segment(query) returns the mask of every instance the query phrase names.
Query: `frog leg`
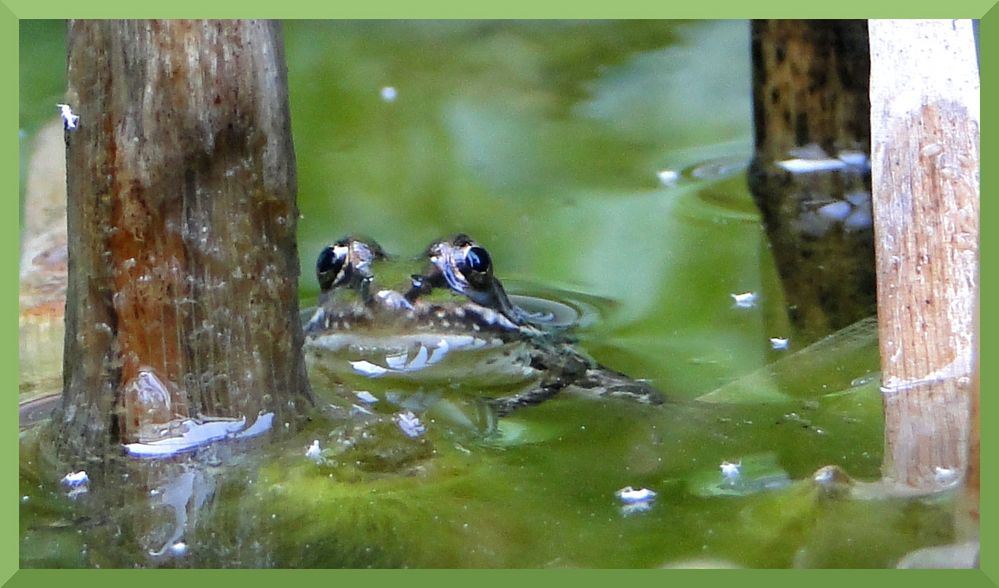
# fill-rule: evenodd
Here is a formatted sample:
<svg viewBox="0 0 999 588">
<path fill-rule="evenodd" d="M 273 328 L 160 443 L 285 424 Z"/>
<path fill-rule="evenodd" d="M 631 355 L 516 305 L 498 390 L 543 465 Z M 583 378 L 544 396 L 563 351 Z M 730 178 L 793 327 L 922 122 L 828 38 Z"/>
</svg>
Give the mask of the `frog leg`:
<svg viewBox="0 0 999 588">
<path fill-rule="evenodd" d="M 556 395 L 566 386 L 565 382 L 556 381 L 554 382 L 542 382 L 535 386 L 530 387 L 514 395 L 489 400 L 488 404 L 494 409 L 498 417 L 507 416 L 519 408 L 538 404 Z"/>
<path fill-rule="evenodd" d="M 567 345 L 560 345 L 554 348 L 538 349 L 532 355 L 531 366 L 546 375 L 539 383 L 512 396 L 496 399 L 491 402 L 499 416 L 504 416 L 521 407 L 540 403 L 565 390 L 599 398 L 617 398 L 648 405 L 660 405 L 666 401 L 662 393 L 646 381 L 632 379 L 626 375 L 601 365 Z"/>
<path fill-rule="evenodd" d="M 572 383 L 572 387 L 596 394 L 600 397 L 619 398 L 643 404 L 658 405 L 665 403 L 665 397 L 661 392 L 646 381 L 633 379 L 621 373 L 597 364 L 587 369 L 582 377 Z"/>
</svg>

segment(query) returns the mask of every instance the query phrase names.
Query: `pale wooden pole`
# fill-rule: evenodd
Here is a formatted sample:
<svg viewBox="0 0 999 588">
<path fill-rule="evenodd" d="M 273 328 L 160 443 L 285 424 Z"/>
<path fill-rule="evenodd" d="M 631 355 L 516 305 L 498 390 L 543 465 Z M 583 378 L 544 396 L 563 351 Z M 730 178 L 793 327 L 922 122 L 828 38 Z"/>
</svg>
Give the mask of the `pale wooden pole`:
<svg viewBox="0 0 999 588">
<path fill-rule="evenodd" d="M 69 252 L 63 408 L 55 420 L 66 456 L 92 454 L 115 443 L 137 441 L 143 432 L 189 417 L 246 417 L 250 423 L 263 411 L 275 412 L 278 422 L 291 422 L 310 405 L 297 303 L 296 178 L 280 25 L 266 21 L 70 21 L 68 29 L 67 103 L 80 119 L 66 129 Z"/>
<path fill-rule="evenodd" d="M 883 473 L 886 481 L 921 491 L 931 491 L 951 483 L 964 471 L 968 457 L 969 384 L 974 362 L 974 308 L 978 277 L 979 202 L 979 75 L 971 21 L 874 20 L 870 22 L 873 211 L 875 219 L 879 328 L 883 377 L 883 396 L 886 422 Z"/>
</svg>

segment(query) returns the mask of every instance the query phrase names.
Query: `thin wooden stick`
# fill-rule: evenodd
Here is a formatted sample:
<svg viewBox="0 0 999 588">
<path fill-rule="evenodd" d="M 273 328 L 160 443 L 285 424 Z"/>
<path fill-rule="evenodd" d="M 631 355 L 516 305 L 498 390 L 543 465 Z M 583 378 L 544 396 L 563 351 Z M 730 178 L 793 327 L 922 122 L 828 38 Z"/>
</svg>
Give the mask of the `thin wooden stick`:
<svg viewBox="0 0 999 588">
<path fill-rule="evenodd" d="M 871 49 L 872 161 L 880 333 L 886 427 L 883 472 L 886 480 L 928 492 L 952 483 L 962 474 L 968 456 L 968 391 L 973 361 L 974 304 L 978 278 L 979 201 L 979 77 L 971 21 L 874 21 L 869 24 Z"/>
</svg>

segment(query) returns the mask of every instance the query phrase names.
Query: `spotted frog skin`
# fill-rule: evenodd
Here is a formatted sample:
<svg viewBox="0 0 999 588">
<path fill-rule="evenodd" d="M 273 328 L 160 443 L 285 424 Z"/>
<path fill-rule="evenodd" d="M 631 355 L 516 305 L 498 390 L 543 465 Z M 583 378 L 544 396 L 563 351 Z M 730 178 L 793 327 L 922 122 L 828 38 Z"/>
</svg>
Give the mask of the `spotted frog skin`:
<svg viewBox="0 0 999 588">
<path fill-rule="evenodd" d="M 355 353 L 351 368 L 364 376 L 433 379 L 444 382 L 482 382 L 502 391 L 488 400 L 500 416 L 526 405 L 535 404 L 567 391 L 602 397 L 622 398 L 650 405 L 664 402 L 660 392 L 644 381 L 636 380 L 602 366 L 572 346 L 564 329 L 551 325 L 550 316 L 528 311 L 513 303 L 494 273 L 490 254 L 467 235 L 462 234 L 434 242 L 426 249 L 423 273 L 413 274 L 404 288 L 379 288 L 376 270 L 390 258 L 375 241 L 348 236 L 322 249 L 316 267 L 321 293 L 318 308 L 306 326 L 306 351 L 322 364 L 324 354 L 350 349 Z M 444 356 L 461 354 L 476 358 L 448 368 Z M 370 357 L 383 357 L 385 361 L 370 361 Z"/>
</svg>

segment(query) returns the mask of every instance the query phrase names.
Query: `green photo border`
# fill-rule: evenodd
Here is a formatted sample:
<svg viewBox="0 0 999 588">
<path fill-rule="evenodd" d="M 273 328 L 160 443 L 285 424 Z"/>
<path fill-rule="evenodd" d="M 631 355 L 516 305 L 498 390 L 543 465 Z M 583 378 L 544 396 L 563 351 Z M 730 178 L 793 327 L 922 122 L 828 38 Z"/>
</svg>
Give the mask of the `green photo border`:
<svg viewBox="0 0 999 588">
<path fill-rule="evenodd" d="M 61 18 L 179 17 L 386 18 L 737 18 L 785 16 L 827 18 L 859 17 L 981 18 L 980 37 L 983 96 L 995 95 L 999 56 L 999 13 L 994 0 L 960 0 L 917 5 L 911 2 L 872 3 L 848 0 L 844 3 L 726 2 L 713 4 L 652 2 L 645 0 L 608 3 L 550 2 L 511 0 L 501 3 L 479 4 L 450 0 L 331 3 L 325 5 L 295 0 L 276 5 L 253 2 L 214 2 L 178 0 L 163 4 L 111 1 L 96 3 L 50 1 L 0 0 L 0 59 L 8 85 L 0 108 L 9 115 L 5 141 L 1 141 L 8 195 L 3 223 L 9 228 L 0 232 L 8 246 L 1 258 L 7 276 L 17 275 L 19 253 L 18 198 L 18 19 Z M 995 547 L 995 535 L 985 521 L 995 519 L 989 490 L 996 486 L 996 473 L 989 468 L 982 468 L 981 570 L 880 570 L 753 570 L 749 571 L 637 570 L 372 571 L 278 570 L 18 570 L 18 540 L 17 475 L 5 476 L 6 498 L 0 500 L 0 581 L 5 586 L 133 586 L 140 581 L 143 588 L 174 586 L 177 581 L 203 583 L 223 582 L 241 586 L 270 586 L 276 581 L 346 586 L 375 584 L 457 584 L 562 583 L 604 586 L 611 582 L 626 583 L 631 587 L 662 586 L 667 582 L 697 582 L 730 587 L 748 582 L 770 586 L 841 586 L 844 581 L 871 585 L 900 581 L 908 587 L 959 583 L 970 586 L 994 586 L 991 556 Z M 11 408 L 7 417 L 0 416 L 12 441 L 0 444 L 0 471 L 14 472 L 18 467 L 16 411 Z M 13 388 L 17 388 L 18 342 L 9 340 L 0 359 Z M 984 419 L 994 417 L 996 409 L 987 391 L 982 397 L 982 445 L 987 455 L 995 435 Z M 995 313 L 984 303 L 981 312 L 981 348 L 991 348 Z M 981 132 L 983 162 L 992 156 L 996 142 L 989 129 L 998 125 L 985 113 Z M 982 301 L 989 301 L 995 276 L 984 271 L 981 276 Z M 983 229 L 981 243 L 982 258 L 987 259 L 995 238 Z M 982 195 L 999 186 L 992 173 L 982 174 Z M 990 224 L 991 206 L 983 197 L 982 224 Z M 982 382 L 988 382 L 993 369 L 984 362 Z M 996 109 L 987 98 L 981 102 L 983 111 Z M 11 280 L 6 287 L 13 293 L 18 280 Z"/>
</svg>

